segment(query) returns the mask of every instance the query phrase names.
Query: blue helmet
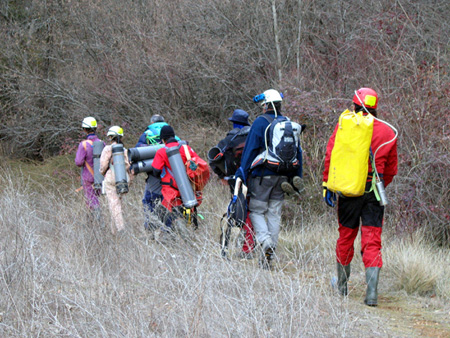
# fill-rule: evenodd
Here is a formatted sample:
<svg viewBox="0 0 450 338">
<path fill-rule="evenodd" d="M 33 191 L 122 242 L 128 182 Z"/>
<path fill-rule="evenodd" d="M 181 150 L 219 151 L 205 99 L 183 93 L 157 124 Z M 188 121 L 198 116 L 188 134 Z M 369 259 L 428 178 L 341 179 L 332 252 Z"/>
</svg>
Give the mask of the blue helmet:
<svg viewBox="0 0 450 338">
<path fill-rule="evenodd" d="M 247 126 L 249 126 L 250 125 L 248 121 L 249 114 L 245 111 L 240 109 L 236 109 L 233 113 L 229 120 L 235 123 L 241 124 Z"/>
</svg>

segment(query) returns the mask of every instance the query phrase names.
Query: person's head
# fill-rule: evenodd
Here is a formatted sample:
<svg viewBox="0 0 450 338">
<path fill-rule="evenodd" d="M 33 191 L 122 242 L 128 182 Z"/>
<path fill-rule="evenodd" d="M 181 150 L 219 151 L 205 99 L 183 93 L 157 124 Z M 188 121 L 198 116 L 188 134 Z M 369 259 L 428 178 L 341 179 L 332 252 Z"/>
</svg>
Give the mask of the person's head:
<svg viewBox="0 0 450 338">
<path fill-rule="evenodd" d="M 160 138 L 165 144 L 170 138 L 174 138 L 175 137 L 175 133 L 173 128 L 169 125 L 167 125 L 161 128 L 160 134 Z"/>
<path fill-rule="evenodd" d="M 240 109 L 235 109 L 231 117 L 229 119 L 232 123 L 233 121 L 233 127 L 236 128 L 241 128 L 245 126 L 249 126 L 250 125 L 248 121 L 249 114 L 245 111 Z"/>
<path fill-rule="evenodd" d="M 82 123 L 82 127 L 85 132 L 89 134 L 91 133 L 95 133 L 95 132 L 97 128 L 97 122 L 95 118 L 91 117 L 87 117 L 83 119 Z"/>
<path fill-rule="evenodd" d="M 107 135 L 108 137 L 111 141 L 112 142 L 122 143 L 121 140 L 124 135 L 123 133 L 123 129 L 119 126 L 113 126 L 108 130 Z"/>
<path fill-rule="evenodd" d="M 273 89 L 270 89 L 265 91 L 265 92 L 254 97 L 253 100 L 256 103 L 260 103 L 263 107 L 264 112 L 276 111 L 274 112 L 277 113 L 281 110 L 281 104 L 283 97 L 283 95 L 279 92 L 278 91 Z"/>
<path fill-rule="evenodd" d="M 156 114 L 152 116 L 150 122 L 152 124 L 158 122 L 165 122 L 164 117 L 160 115 Z"/>
<path fill-rule="evenodd" d="M 361 88 L 356 90 L 353 98 L 354 112 L 358 112 L 362 110 L 367 111 L 376 117 L 377 113 L 376 110 L 378 102 L 378 95 L 373 89 L 369 88 Z"/>
</svg>

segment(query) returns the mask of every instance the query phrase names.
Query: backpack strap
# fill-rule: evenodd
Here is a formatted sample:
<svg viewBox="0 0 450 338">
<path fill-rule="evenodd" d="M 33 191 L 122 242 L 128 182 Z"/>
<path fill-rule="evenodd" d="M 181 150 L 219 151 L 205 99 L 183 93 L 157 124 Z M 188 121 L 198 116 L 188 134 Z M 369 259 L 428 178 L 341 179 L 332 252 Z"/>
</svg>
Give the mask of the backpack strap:
<svg viewBox="0 0 450 338">
<path fill-rule="evenodd" d="M 182 147 L 184 150 L 186 157 L 187 161 L 190 161 L 191 160 L 191 156 L 189 151 L 186 145 L 182 145 Z"/>
<path fill-rule="evenodd" d="M 264 138 L 265 148 L 266 149 L 262 150 L 266 152 L 266 156 L 264 158 L 264 163 L 267 159 L 267 155 L 269 151 L 269 146 L 267 140 L 268 139 L 267 134 L 269 131 L 271 125 L 274 120 L 274 118 L 268 114 L 262 114 L 261 116 L 266 119 L 269 123 L 265 130 L 264 134 Z M 260 185 L 262 181 L 261 179 L 260 183 Z M 262 171 L 260 172 L 262 173 Z M 261 175 L 262 178 L 262 174 Z"/>
<path fill-rule="evenodd" d="M 93 145 L 93 141 L 91 140 L 86 140 L 82 142 L 85 152 L 87 149 L 86 143 L 88 143 L 92 146 Z M 88 170 L 91 174 L 93 176 L 94 176 L 94 172 L 92 167 L 86 162 L 88 161 L 85 161 L 85 165 Z"/>
</svg>

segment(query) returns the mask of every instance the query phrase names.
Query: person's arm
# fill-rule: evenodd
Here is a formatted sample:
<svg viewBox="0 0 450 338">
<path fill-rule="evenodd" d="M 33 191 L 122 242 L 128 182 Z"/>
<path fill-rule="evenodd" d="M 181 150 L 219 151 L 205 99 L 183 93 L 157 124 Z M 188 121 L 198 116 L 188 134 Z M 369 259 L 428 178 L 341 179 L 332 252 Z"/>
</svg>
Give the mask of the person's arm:
<svg viewBox="0 0 450 338">
<path fill-rule="evenodd" d="M 146 141 L 146 133 L 144 132 L 140 137 L 135 147 L 149 146 L 148 145 Z"/>
<path fill-rule="evenodd" d="M 331 153 L 334 147 L 335 139 L 338 128 L 338 124 L 337 124 L 332 135 L 329 140 L 327 145 L 326 152 L 324 169 L 323 174 L 323 181 L 322 185 L 323 193 L 323 197 L 326 204 L 331 207 L 334 207 L 337 199 L 337 195 L 333 192 L 327 189 L 328 176 L 329 172 L 329 168 L 331 156 Z"/>
<path fill-rule="evenodd" d="M 128 152 L 127 149 L 124 148 L 124 160 L 127 173 L 128 171 L 130 182 L 128 183 L 132 183 L 134 179 L 135 176 L 134 171 L 130 170 L 131 167 L 128 156 Z"/>
<path fill-rule="evenodd" d="M 296 176 L 303 178 L 303 163 L 302 150 L 300 146 L 298 149 L 297 156 L 297 158 L 300 164 L 296 174 Z"/>
<path fill-rule="evenodd" d="M 383 177 L 385 186 L 389 185 L 392 181 L 394 176 L 397 174 L 398 168 L 398 164 L 397 145 L 397 141 L 396 139 L 393 143 L 388 155 L 384 171 L 384 173 Z"/>
<path fill-rule="evenodd" d="M 110 161 L 112 154 L 112 147 L 109 145 L 103 149 L 100 158 L 100 170 L 99 168 L 100 173 L 104 176 L 109 168 Z"/>
<path fill-rule="evenodd" d="M 264 136 L 266 128 L 268 123 L 264 117 L 259 117 L 253 124 L 247 137 L 241 160 L 241 165 L 235 174 L 236 178 L 241 178 L 245 182 L 247 181 L 252 163 L 259 154 L 260 150 L 264 144 Z"/>
<path fill-rule="evenodd" d="M 85 162 L 86 156 L 86 150 L 84 149 L 83 142 L 85 141 L 81 142 L 80 143 L 78 147 L 75 159 L 75 164 L 79 167 L 83 167 Z"/>
</svg>

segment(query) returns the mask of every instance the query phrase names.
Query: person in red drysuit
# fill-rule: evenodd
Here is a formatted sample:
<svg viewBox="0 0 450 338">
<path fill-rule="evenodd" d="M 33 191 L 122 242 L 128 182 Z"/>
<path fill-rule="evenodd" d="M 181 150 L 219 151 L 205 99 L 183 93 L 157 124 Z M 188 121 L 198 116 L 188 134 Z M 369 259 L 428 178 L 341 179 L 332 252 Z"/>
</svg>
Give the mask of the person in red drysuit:
<svg viewBox="0 0 450 338">
<path fill-rule="evenodd" d="M 362 259 L 366 269 L 366 277 L 367 287 L 365 304 L 371 306 L 377 306 L 377 289 L 380 270 L 383 264 L 381 250 L 381 238 L 384 210 L 377 199 L 372 187 L 373 169 L 369 158 L 366 192 L 362 197 L 347 197 L 339 196 L 337 206 L 339 229 L 339 236 L 336 246 L 337 272 L 337 288 L 341 295 L 347 295 L 347 283 L 350 273 L 350 264 L 354 255 L 354 242 L 361 224 L 361 249 Z M 372 154 L 376 152 L 375 167 L 380 177 L 384 182 L 385 187 L 389 185 L 397 173 L 397 144 L 395 132 L 386 124 L 375 119 L 373 126 L 373 133 L 371 143 Z M 361 88 L 355 92 L 353 99 L 353 107 L 355 112 L 363 111 L 365 115 L 369 113 L 376 117 L 377 113 L 378 95 L 372 88 Z M 325 188 L 328 177 L 331 154 L 335 141 L 338 124 L 328 142 L 327 146 L 323 176 L 324 188 L 324 199 L 327 205 L 334 207 L 336 199 L 336 194 Z"/>
</svg>

